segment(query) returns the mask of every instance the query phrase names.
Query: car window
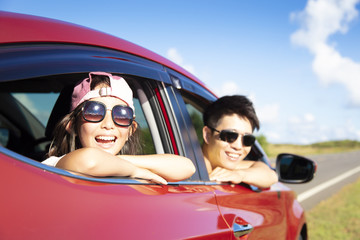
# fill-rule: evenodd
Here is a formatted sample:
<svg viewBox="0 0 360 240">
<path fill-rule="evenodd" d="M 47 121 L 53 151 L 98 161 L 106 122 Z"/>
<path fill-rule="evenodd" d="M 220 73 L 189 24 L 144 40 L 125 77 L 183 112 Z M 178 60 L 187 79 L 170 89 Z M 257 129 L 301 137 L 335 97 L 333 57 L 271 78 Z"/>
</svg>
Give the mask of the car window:
<svg viewBox="0 0 360 240">
<path fill-rule="evenodd" d="M 0 115 L 0 146 L 7 147 L 8 147 L 9 142 L 10 138 L 10 129 L 13 128 L 11 123 L 1 114 Z"/>
<path fill-rule="evenodd" d="M 185 100 L 186 107 L 191 119 L 193 125 L 195 129 L 198 140 L 201 146 L 203 142 L 202 130 L 204 126 L 203 123 L 203 117 L 202 119 L 203 113 L 203 109 L 202 109 L 197 106 L 195 106 L 193 102 L 188 99 L 185 98 L 184 100 Z"/>
<path fill-rule="evenodd" d="M 29 92 L 17 92 L 15 88 L 12 92 L 2 92 L 0 97 L 7 103 L 1 105 L 0 112 L 0 145 L 38 161 L 44 160 L 50 144 L 50 139 L 46 137 L 45 131 L 53 108 L 60 93 L 53 93 L 43 92 L 39 93 Z M 140 136 L 143 148 L 140 154 L 152 154 L 156 153 L 153 139 L 151 135 L 147 118 L 144 113 L 143 108 L 146 104 L 140 102 L 135 88 L 134 101 L 136 120 L 139 126 Z M 134 86 L 133 82 L 131 85 Z"/>
<path fill-rule="evenodd" d="M 97 47 L 66 44 L 40 44 L 20 45 L 14 48 L 10 47 L 4 49 L 2 57 L 7 59 L 8 64 L 0 82 L 0 101 L 5 104 L 0 104 L 0 144 L 8 148 L 0 151 L 7 151 L 19 160 L 40 167 L 44 166 L 38 163 L 43 161 L 50 145 L 54 128 L 60 115 L 56 115 L 53 121 L 52 108 L 57 104 L 65 106 L 69 105 L 57 100 L 65 89 L 71 89 L 76 82 L 87 77 L 90 71 L 104 71 L 123 76 L 133 90 L 136 119 L 140 126 L 137 132 L 141 132 L 141 139 L 143 143 L 143 154 L 152 154 L 171 153 L 186 156 L 181 145 L 182 135 L 175 132 L 178 116 L 173 113 L 173 102 L 169 101 L 166 89 L 171 83 L 168 73 L 161 64 L 126 53 Z M 58 173 L 60 169 L 45 168 Z M 189 157 L 195 162 L 197 158 Z M 30 161 L 28 158 L 38 161 Z"/>
<path fill-rule="evenodd" d="M 143 148 L 141 153 L 144 154 L 154 154 L 156 153 L 154 143 L 151 134 L 149 126 L 145 116 L 144 113 L 143 109 L 138 98 L 134 98 L 134 104 L 135 108 L 136 120 L 137 121 L 139 125 L 139 129 L 141 133 L 141 138 Z"/>
<path fill-rule="evenodd" d="M 57 93 L 14 93 L 12 94 L 16 99 L 16 100 L 22 104 L 27 110 L 41 122 L 44 127 L 47 123 L 53 107 L 57 99 L 59 94 Z"/>
</svg>

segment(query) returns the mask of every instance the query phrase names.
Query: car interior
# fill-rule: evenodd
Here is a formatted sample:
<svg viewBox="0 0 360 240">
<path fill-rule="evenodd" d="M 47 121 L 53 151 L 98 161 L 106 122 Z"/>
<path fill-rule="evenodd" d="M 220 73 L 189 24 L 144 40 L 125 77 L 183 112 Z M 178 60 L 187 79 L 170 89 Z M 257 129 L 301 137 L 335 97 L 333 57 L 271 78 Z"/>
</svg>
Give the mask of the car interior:
<svg viewBox="0 0 360 240">
<path fill-rule="evenodd" d="M 10 82 L 0 83 L 1 88 L 0 93 L 0 101 L 7 104 L 0 104 L 0 141 L 1 145 L 13 151 L 38 161 L 44 160 L 51 141 L 56 124 L 61 119 L 69 112 L 70 101 L 73 85 L 77 81 L 86 77 L 86 74 L 75 74 L 73 75 L 44 77 Z M 132 77 L 125 77 L 134 93 L 134 101 L 136 112 L 136 120 L 139 124 L 144 141 L 143 144 L 143 154 L 164 153 L 163 142 L 158 130 L 158 125 L 152 110 L 148 96 L 140 83 Z M 53 93 L 54 91 L 57 98 L 51 110 L 47 108 L 48 114 L 45 123 L 40 121 L 39 117 L 42 113 L 35 108 L 39 107 L 30 99 L 36 95 L 45 95 Z M 58 83 L 60 77 L 63 87 Z M 32 109 L 27 106 L 31 105 Z"/>
</svg>

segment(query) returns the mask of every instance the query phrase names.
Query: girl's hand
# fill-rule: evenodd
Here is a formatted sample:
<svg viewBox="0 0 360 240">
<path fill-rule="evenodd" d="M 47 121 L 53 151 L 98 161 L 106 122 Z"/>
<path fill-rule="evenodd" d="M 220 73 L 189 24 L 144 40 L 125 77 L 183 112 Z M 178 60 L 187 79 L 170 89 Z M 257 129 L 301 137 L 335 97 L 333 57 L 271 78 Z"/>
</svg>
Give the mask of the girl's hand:
<svg viewBox="0 0 360 240">
<path fill-rule="evenodd" d="M 130 177 L 135 178 L 139 178 L 149 180 L 154 182 L 157 183 L 166 185 L 167 183 L 167 181 L 163 178 L 156 174 L 146 169 L 138 167 L 136 167 L 133 173 Z"/>
</svg>

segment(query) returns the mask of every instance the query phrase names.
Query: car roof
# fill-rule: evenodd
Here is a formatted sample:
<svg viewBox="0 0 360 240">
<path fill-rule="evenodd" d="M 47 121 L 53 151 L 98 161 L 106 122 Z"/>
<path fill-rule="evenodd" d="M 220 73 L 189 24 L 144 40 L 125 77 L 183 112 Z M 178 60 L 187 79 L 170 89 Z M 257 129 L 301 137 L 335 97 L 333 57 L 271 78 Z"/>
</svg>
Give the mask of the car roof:
<svg viewBox="0 0 360 240">
<path fill-rule="evenodd" d="M 67 43 L 87 45 L 91 45 L 113 49 L 139 56 L 161 64 L 178 72 L 199 84 L 211 92 L 204 84 L 202 81 L 181 67 L 167 59 L 149 50 L 123 39 L 93 29 L 78 25 L 58 20 L 30 15 L 3 11 L 0 11 L 0 27 L 1 31 L 0 38 L 0 44 L 27 43 L 42 43 L 40 42 L 53 43 L 58 42 L 63 43 Z"/>
</svg>

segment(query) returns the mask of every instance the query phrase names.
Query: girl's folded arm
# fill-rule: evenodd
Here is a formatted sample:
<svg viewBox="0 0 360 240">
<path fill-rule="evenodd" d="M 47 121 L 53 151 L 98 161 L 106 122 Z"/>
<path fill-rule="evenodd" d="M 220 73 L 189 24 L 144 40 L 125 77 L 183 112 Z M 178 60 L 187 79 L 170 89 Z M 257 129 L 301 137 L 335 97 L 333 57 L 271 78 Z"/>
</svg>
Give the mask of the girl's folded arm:
<svg viewBox="0 0 360 240">
<path fill-rule="evenodd" d="M 191 160 L 185 157 L 177 155 L 171 154 L 156 154 L 152 155 L 119 155 L 117 156 L 130 162 L 136 166 L 141 168 L 145 168 L 159 175 L 164 178 L 168 181 L 179 181 L 184 180 L 190 177 L 194 174 L 196 170 L 194 165 Z"/>
<path fill-rule="evenodd" d="M 119 158 L 111 154 L 96 148 L 82 148 L 67 154 L 59 160 L 56 166 L 63 169 L 79 173 L 96 177 L 119 176 L 148 179 L 158 183 L 167 184 L 166 180 L 154 173 L 144 168 L 136 166 L 128 161 Z"/>
</svg>

